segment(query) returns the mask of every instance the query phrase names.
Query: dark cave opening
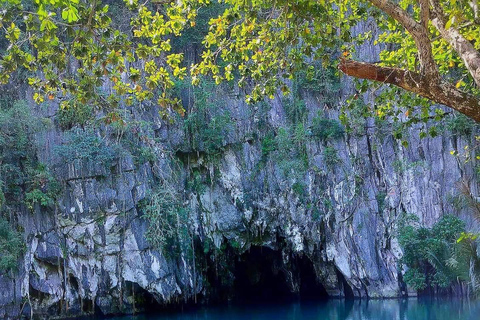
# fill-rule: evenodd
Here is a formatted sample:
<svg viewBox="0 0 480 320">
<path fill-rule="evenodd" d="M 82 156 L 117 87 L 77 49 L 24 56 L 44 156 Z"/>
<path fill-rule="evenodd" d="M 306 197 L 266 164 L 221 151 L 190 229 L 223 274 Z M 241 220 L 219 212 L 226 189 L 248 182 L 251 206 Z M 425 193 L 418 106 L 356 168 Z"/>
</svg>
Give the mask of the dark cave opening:
<svg viewBox="0 0 480 320">
<path fill-rule="evenodd" d="M 240 256 L 235 263 L 234 272 L 235 279 L 233 283 L 233 300 L 236 302 L 278 302 L 295 299 L 324 299 L 328 298 L 327 290 L 317 280 L 312 262 L 305 256 L 293 258 L 292 257 L 289 268 L 284 265 L 281 251 L 273 250 L 267 247 L 254 246 Z"/>
<path fill-rule="evenodd" d="M 282 260 L 281 253 L 266 247 L 253 247 L 248 251 L 243 253 L 235 263 L 234 270 L 235 279 L 233 285 L 234 301 L 242 302 L 278 301 L 294 297 L 288 285 L 284 270 L 282 270 Z"/>
<path fill-rule="evenodd" d="M 328 294 L 324 286 L 320 283 L 315 271 L 312 261 L 305 255 L 301 257 L 296 259 L 296 264 L 299 276 L 300 291 L 299 294 L 301 299 L 316 300 L 323 300 L 328 299 Z"/>
<path fill-rule="evenodd" d="M 125 305 L 122 307 L 129 309 L 130 313 L 139 313 L 147 312 L 145 313 L 155 312 L 162 308 L 162 305 L 160 305 L 152 294 L 140 286 L 136 283 L 129 281 L 125 281 L 125 285 L 124 300 Z M 129 303 L 125 302 L 129 301 Z"/>
</svg>

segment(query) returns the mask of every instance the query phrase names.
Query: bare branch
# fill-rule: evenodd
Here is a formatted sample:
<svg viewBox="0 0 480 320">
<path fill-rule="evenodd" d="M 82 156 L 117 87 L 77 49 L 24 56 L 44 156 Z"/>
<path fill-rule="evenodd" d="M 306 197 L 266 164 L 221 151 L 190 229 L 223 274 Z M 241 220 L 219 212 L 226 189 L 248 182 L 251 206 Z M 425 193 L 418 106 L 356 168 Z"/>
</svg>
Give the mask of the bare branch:
<svg viewBox="0 0 480 320">
<path fill-rule="evenodd" d="M 472 0 L 468 2 L 470 3 L 469 4 L 472 9 L 474 13 L 474 18 L 477 22 L 479 18 L 479 8 L 477 0 Z"/>
</svg>

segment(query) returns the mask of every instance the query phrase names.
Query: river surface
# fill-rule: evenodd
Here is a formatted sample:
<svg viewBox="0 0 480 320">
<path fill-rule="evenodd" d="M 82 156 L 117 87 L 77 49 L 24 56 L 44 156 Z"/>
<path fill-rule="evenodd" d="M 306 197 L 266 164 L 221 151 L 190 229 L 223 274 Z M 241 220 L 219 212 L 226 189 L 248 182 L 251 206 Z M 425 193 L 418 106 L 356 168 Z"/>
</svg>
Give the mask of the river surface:
<svg viewBox="0 0 480 320">
<path fill-rule="evenodd" d="M 409 298 L 411 299 L 395 300 L 332 300 L 321 302 L 293 302 L 278 304 L 256 304 L 202 307 L 183 311 L 107 318 L 113 320 L 198 320 L 204 319 L 215 320 L 223 319 L 228 320 L 308 320 L 312 319 L 319 320 L 422 320 L 480 320 L 480 300 L 443 299 L 423 299 Z"/>
</svg>

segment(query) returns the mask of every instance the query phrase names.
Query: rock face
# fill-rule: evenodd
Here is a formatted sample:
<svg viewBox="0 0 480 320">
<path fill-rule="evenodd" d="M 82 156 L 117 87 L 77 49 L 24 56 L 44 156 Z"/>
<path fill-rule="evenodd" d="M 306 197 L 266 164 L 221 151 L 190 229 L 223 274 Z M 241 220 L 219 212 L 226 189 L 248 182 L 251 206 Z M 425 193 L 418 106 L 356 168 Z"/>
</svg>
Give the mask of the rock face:
<svg viewBox="0 0 480 320">
<path fill-rule="evenodd" d="M 468 217 L 468 208 L 457 208 L 451 200 L 467 187 L 472 195 L 479 195 L 472 162 L 463 164 L 450 154 L 450 150 L 461 150 L 470 141 L 447 133 L 438 137 L 419 140 L 416 128 L 410 130 L 407 148 L 367 118 L 359 132 L 345 134 L 325 142 L 309 136 L 305 143 L 306 166 L 303 170 L 276 149 L 267 154 L 261 126 L 267 126 L 274 132 L 288 125 L 284 102 L 277 100 L 260 108 L 246 106 L 239 99 L 226 97 L 222 100 L 233 121 L 214 156 L 200 147 L 196 150 L 187 144 L 187 133 L 180 125 L 167 126 L 159 120 L 155 109 L 135 116 L 153 118 L 155 139 L 152 143 L 156 156 L 155 160 L 138 163 L 127 150 L 116 156 L 113 166 L 104 167 L 90 160 L 66 162 L 54 151 L 64 138 L 64 133 L 56 127 L 39 135 L 38 140 L 43 142 L 38 151 L 40 159 L 49 165 L 64 186 L 53 209 L 36 205 L 35 211 L 19 213 L 19 223 L 24 227 L 27 250 L 14 281 L 2 277 L 1 313 L 4 317 L 33 313 L 39 317 L 77 315 L 97 312 L 105 314 L 138 312 L 154 303 L 164 305 L 195 299 L 204 300 L 240 295 L 237 291 L 249 289 L 240 282 L 267 287 L 276 281 L 283 281 L 285 291 L 299 293 L 306 291 L 330 296 L 393 297 L 407 294 L 398 265 L 401 251 L 396 240 L 395 224 L 404 212 L 417 215 L 423 225 L 430 226 L 443 214 L 456 213 Z M 143 203 L 151 196 L 152 190 L 168 187 L 175 189 L 188 213 L 188 228 L 194 252 L 193 256 L 184 251 L 174 255 L 162 248 L 152 247 L 146 239 L 148 227 Z M 304 95 L 308 119 L 322 109 L 326 118 L 337 119 L 337 111 L 318 104 L 316 95 Z M 332 156 L 324 151 L 335 150 L 336 158 Z M 190 185 L 201 180 L 195 188 Z"/>
<path fill-rule="evenodd" d="M 63 186 L 54 206 L 36 206 L 33 211 L 19 208 L 18 223 L 23 227 L 27 249 L 14 278 L 0 277 L 0 317 L 6 318 L 34 314 L 37 318 L 72 316 L 95 313 L 109 314 L 138 312 L 152 306 L 238 297 L 250 288 L 336 297 L 393 297 L 406 295 L 408 290 L 402 280 L 398 262 L 402 254 L 396 238 L 396 224 L 404 213 L 416 215 L 422 225 L 431 226 L 441 215 L 454 213 L 464 218 L 472 229 L 476 226 L 467 207 L 453 201 L 467 190 L 473 200 L 480 195 L 473 161 L 466 164 L 451 155 L 450 150 L 461 150 L 472 142 L 473 136 L 460 136 L 448 131 L 435 138 L 419 139 L 419 128 L 409 128 L 406 147 L 391 135 L 391 124 L 353 116 L 356 126 L 353 131 L 326 138 L 315 136 L 313 125 L 320 110 L 322 119 L 338 120 L 338 109 L 324 102 L 325 92 L 301 92 L 304 114 L 302 121 L 292 120 L 291 102 L 278 99 L 253 106 L 245 105 L 238 90 L 222 88 L 211 93 L 217 109 L 207 109 L 207 121 L 196 127 L 179 119 L 173 125 L 161 120 L 155 108 L 145 107 L 125 110 L 134 120 L 148 123 L 148 133 L 138 127 L 127 127 L 120 135 L 101 128 L 93 134 L 107 141 L 98 154 L 103 155 L 123 136 L 152 150 L 153 157 L 142 158 L 140 149 L 123 147 L 114 151 L 111 162 L 103 163 L 94 157 L 72 159 L 60 146 L 68 141 L 65 131 L 56 126 L 37 135 L 39 159 L 48 166 Z M 149 227 L 146 207 L 157 190 L 172 190 L 186 216 L 176 227 L 186 229 L 186 235 L 176 235 L 176 240 L 188 244 L 179 250 L 164 246 L 154 246 L 147 240 Z M 183 94 L 184 103 L 193 113 L 205 101 L 191 104 L 192 96 L 187 89 Z M 350 91 L 348 83 L 342 85 L 335 99 L 340 100 Z M 215 127 L 220 115 L 229 115 L 225 127 Z M 55 114 L 56 107 L 38 113 L 47 117 Z M 132 140 L 128 134 L 138 135 L 138 131 L 144 133 L 140 140 Z M 169 221 L 160 223 L 157 235 L 168 226 Z M 300 124 L 304 128 L 302 138 L 298 133 Z M 376 56 L 376 52 L 364 52 L 366 56 Z"/>
</svg>

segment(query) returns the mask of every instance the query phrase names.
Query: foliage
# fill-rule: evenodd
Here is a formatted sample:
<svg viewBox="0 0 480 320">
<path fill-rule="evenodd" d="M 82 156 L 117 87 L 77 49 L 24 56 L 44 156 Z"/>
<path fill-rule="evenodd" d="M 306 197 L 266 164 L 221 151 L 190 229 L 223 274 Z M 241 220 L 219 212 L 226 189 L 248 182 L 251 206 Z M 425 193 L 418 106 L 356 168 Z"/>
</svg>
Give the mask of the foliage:
<svg viewBox="0 0 480 320">
<path fill-rule="evenodd" d="M 109 121 L 110 123 L 103 128 L 107 131 L 103 134 L 105 141 L 109 141 L 109 149 L 113 153 L 107 163 L 111 163 L 116 157 L 120 157 L 127 153 L 132 154 L 135 165 L 141 165 L 148 162 L 154 163 L 159 156 L 155 134 L 153 129 L 155 124 L 151 121 L 137 120 L 131 114 L 123 115 L 115 115 L 115 121 Z M 97 135 L 102 133 L 101 127 L 95 126 L 91 127 L 97 131 Z"/>
<path fill-rule="evenodd" d="M 333 169 L 335 165 L 342 161 L 341 160 L 338 155 L 336 149 L 333 147 L 329 146 L 325 148 L 323 152 L 323 158 L 325 163 L 328 168 Z"/>
<path fill-rule="evenodd" d="M 300 69 L 296 74 L 296 84 L 300 89 L 310 93 L 314 93 L 321 96 L 320 102 L 330 107 L 336 107 L 339 102 L 341 87 L 340 78 L 337 71 L 331 66 L 324 67 L 318 63 L 313 65 L 312 65 L 305 69 Z"/>
<path fill-rule="evenodd" d="M 419 270 L 416 268 L 411 268 L 406 271 L 403 277 L 404 281 L 415 290 L 424 290 L 427 286 L 427 281 L 426 276 L 424 272 Z"/>
<path fill-rule="evenodd" d="M 182 54 L 171 53 L 170 36 L 179 35 L 187 20 L 193 18 L 196 14 L 194 7 L 187 5 L 169 5 L 168 9 L 160 14 L 160 7 L 146 3 L 141 5 L 136 1 L 124 1 L 123 8 L 138 9 L 137 13 L 132 15 L 133 39 L 112 22 L 110 7 L 101 1 L 88 1 L 84 0 L 66 1 L 62 0 L 25 2 L 18 0 L 1 0 L 2 10 L 1 19 L 6 31 L 5 35 L 8 45 L 0 60 L 1 67 L 0 82 L 7 83 L 13 72 L 23 68 L 29 70 L 32 75 L 27 81 L 34 90 L 34 101 L 39 102 L 58 99 L 63 109 L 75 108 L 87 104 L 108 109 L 117 106 L 122 102 L 129 104 L 155 98 L 165 110 L 183 111 L 180 102 L 169 97 L 168 92 L 173 85 L 173 78 L 183 78 L 186 73 L 186 67 L 181 67 Z M 106 80 L 111 84 L 111 92 L 105 94 L 100 88 Z M 141 70 L 134 67 L 134 63 L 140 60 L 145 61 L 145 67 Z M 71 65 L 79 65 L 75 72 L 71 72 Z M 126 78 L 121 76 L 124 71 L 129 71 Z M 121 10 L 118 3 L 114 6 L 116 11 Z"/>
<path fill-rule="evenodd" d="M 108 141 L 100 136 L 92 127 L 82 128 L 75 127 L 66 133 L 65 140 L 63 144 L 56 147 L 56 151 L 67 163 L 71 163 L 76 160 L 83 161 L 89 161 L 96 164 L 101 164 L 107 167 L 111 166 L 118 155 L 114 147 L 108 144 Z"/>
<path fill-rule="evenodd" d="M 52 204 L 53 202 L 52 198 L 49 197 L 49 196 L 39 189 L 34 189 L 31 191 L 26 193 L 25 197 L 25 201 L 27 205 L 30 210 L 33 210 L 35 204 L 40 204 L 40 205 L 45 207 Z"/>
<path fill-rule="evenodd" d="M 29 178 L 27 182 L 27 191 L 25 194 L 25 202 L 30 210 L 33 210 L 36 204 L 46 207 L 53 205 L 55 201 L 61 190 L 61 188 L 58 182 L 52 175 L 49 170 L 47 166 L 42 164 L 38 164 L 37 167 L 30 169 L 27 173 Z"/>
<path fill-rule="evenodd" d="M 339 117 L 340 122 L 344 125 L 347 133 L 357 135 L 357 136 L 365 134 L 366 130 L 366 118 L 369 117 L 370 113 L 369 109 L 363 99 L 356 97 L 347 100 L 347 106 L 342 111 Z"/>
<path fill-rule="evenodd" d="M 284 99 L 283 104 L 286 115 L 286 117 L 292 124 L 296 124 L 304 121 L 307 114 L 307 109 L 304 101 L 294 97 L 291 99 Z"/>
<path fill-rule="evenodd" d="M 153 148 L 144 146 L 140 146 L 138 149 L 138 153 L 135 156 L 135 162 L 138 164 L 142 164 L 148 162 L 152 163 L 156 161 L 157 160 L 157 156 Z"/>
<path fill-rule="evenodd" d="M 306 193 L 307 193 L 306 188 L 307 188 L 305 184 L 299 182 L 295 182 L 292 186 L 292 190 L 301 198 L 305 197 Z"/>
<path fill-rule="evenodd" d="M 201 7 L 198 10 L 194 22 L 186 25 L 180 36 L 174 37 L 171 41 L 172 51 L 177 53 L 184 52 L 186 60 L 188 58 L 186 55 L 188 50 L 196 50 L 201 51 L 203 46 L 202 43 L 209 30 L 210 25 L 208 21 L 219 16 L 225 10 L 226 6 L 220 3 L 212 2 L 210 5 Z"/>
<path fill-rule="evenodd" d="M 478 234 L 467 232 L 462 232 L 455 247 L 455 252 L 451 259 L 448 261 L 448 265 L 453 268 L 455 268 L 462 279 L 469 279 L 469 283 L 475 293 L 480 294 L 480 259 L 478 252 L 479 247 L 478 244 Z"/>
<path fill-rule="evenodd" d="M 333 139 L 337 139 L 342 138 L 345 131 L 342 125 L 337 121 L 333 119 L 328 119 L 321 116 L 323 115 L 319 112 L 317 116 L 312 120 L 311 131 L 313 136 L 318 138 L 323 141 Z"/>
<path fill-rule="evenodd" d="M 231 129 L 231 118 L 228 111 L 223 108 L 225 102 L 219 97 L 214 95 L 213 84 L 207 82 L 198 87 L 194 88 L 192 92 L 192 98 L 193 104 L 187 111 L 183 124 L 188 139 L 186 142 L 191 149 L 198 151 L 202 151 L 210 155 L 216 155 L 224 147 L 225 143 Z"/>
<path fill-rule="evenodd" d="M 16 269 L 18 265 L 18 260 L 24 252 L 25 246 L 24 242 L 20 233 L 13 229 L 9 222 L 2 217 L 0 217 L 0 273 L 8 273 Z"/>
<path fill-rule="evenodd" d="M 426 15 L 426 20 L 420 23 L 420 5 L 418 1 L 406 0 L 398 2 L 370 0 L 366 1 L 297 1 L 293 4 L 286 2 L 257 1 L 252 3 L 235 0 L 229 0 L 231 7 L 221 16 L 211 21 L 212 27 L 205 39 L 206 47 L 202 61 L 192 68 L 193 75 L 211 73 L 217 81 L 232 79 L 231 69 L 239 70 L 241 85 L 250 78 L 255 79 L 255 86 L 251 92 L 250 99 L 257 100 L 265 96 L 273 97 L 279 87 L 286 94 L 289 90 L 286 79 L 293 79 L 295 73 L 307 70 L 313 73 L 320 69 L 314 64 L 331 67 L 335 65 L 334 59 L 340 55 L 334 51 L 341 47 L 343 58 L 350 59 L 355 56 L 355 48 L 365 40 L 371 38 L 370 29 L 362 34 L 353 34 L 354 26 L 368 17 L 373 17 L 383 32 L 376 41 L 386 44 L 382 52 L 380 65 L 370 64 L 369 68 L 389 71 L 388 66 L 396 67 L 406 72 L 416 72 L 427 84 L 429 79 L 434 82 L 441 77 L 442 85 L 451 89 L 441 93 L 450 96 L 440 102 L 468 113 L 467 108 L 460 108 L 454 98 L 461 95 L 458 89 L 463 86 L 467 91 L 472 88 L 474 73 L 466 69 L 464 59 L 469 59 L 454 43 L 478 40 L 478 26 L 473 21 L 477 14 L 475 8 L 459 1 L 451 2 L 447 1 L 429 2 L 437 18 L 428 26 L 428 20 L 433 15 Z M 399 122 L 405 110 L 397 107 L 399 100 L 407 110 L 407 122 L 412 123 L 431 119 L 428 99 L 439 101 L 440 96 L 434 96 L 422 87 L 422 91 L 399 82 L 389 81 L 395 85 L 400 86 L 410 92 L 387 88 L 378 92 L 386 103 L 377 103 L 374 110 L 380 117 L 391 116 Z M 347 72 L 345 60 L 340 63 L 341 71 L 361 78 L 382 80 L 361 72 Z M 453 41 L 449 39 L 448 32 L 458 32 Z M 219 60 L 224 62 L 224 70 L 218 67 Z M 409 92 L 418 93 L 427 99 L 417 97 Z M 473 104 L 477 108 L 478 100 L 475 96 Z M 445 19 L 445 27 L 438 24 Z M 370 87 L 358 91 L 363 94 Z M 454 28 L 444 32 L 442 28 Z M 356 64 L 360 68 L 366 65 Z M 480 57 L 475 57 L 476 64 Z M 437 68 L 440 73 L 437 78 Z"/>
<path fill-rule="evenodd" d="M 277 148 L 275 153 L 273 159 L 283 171 L 286 177 L 297 179 L 297 180 L 302 178 L 308 168 L 308 155 L 306 149 L 306 140 L 307 142 L 306 132 L 304 127 L 301 123 L 293 128 L 289 127 L 285 128 L 279 128 L 275 140 L 275 144 Z"/>
<path fill-rule="evenodd" d="M 7 45 L 0 62 L 2 69 L 0 80 L 8 82 L 12 73 L 22 68 L 30 71 L 29 85 L 35 90 L 34 99 L 39 102 L 57 99 L 64 109 L 79 107 L 79 103 L 107 109 L 121 105 L 155 99 L 167 116 L 173 110 L 183 115 L 184 110 L 179 100 L 172 97 L 170 93 L 175 81 L 187 75 L 187 67 L 182 63 L 184 56 L 175 49 L 175 37 L 179 37 L 177 44 L 198 44 L 203 36 L 201 61 L 190 66 L 191 81 L 198 85 L 202 75 L 211 74 L 216 84 L 237 78 L 240 86 L 249 89 L 248 101 L 258 101 L 267 96 L 273 98 L 279 89 L 285 94 L 289 93 L 291 80 L 296 80 L 307 89 L 321 92 L 326 105 L 334 105 L 340 84 L 336 71 L 338 56 L 348 59 L 356 56 L 355 49 L 367 39 L 382 43 L 381 63 L 370 66 L 382 68 L 391 66 L 410 72 L 429 76 L 439 70 L 434 82 L 440 82 L 456 93 L 461 93 L 460 88 L 473 94 L 476 102 L 477 90 L 473 84 L 480 79 L 467 69 L 473 64 L 467 61 L 469 52 L 478 50 L 477 6 L 464 1 L 430 1 L 430 8 L 436 14 L 424 15 L 419 1 L 403 0 L 399 2 L 374 0 L 276 1 L 211 0 L 151 1 L 124 0 L 123 6 L 118 2 L 109 7 L 110 1 L 63 0 L 26 2 L 18 0 L 2 0 L 2 17 Z M 400 122 L 405 114 L 407 123 L 427 122 L 442 115 L 429 109 L 429 99 L 437 101 L 436 97 L 402 86 L 407 90 L 421 94 L 426 98 L 419 98 L 409 92 L 387 87 L 377 93 L 385 99 L 369 110 L 380 117 L 390 116 Z M 372 39 L 371 29 L 358 35 L 356 25 L 370 17 L 374 18 L 382 33 L 377 39 Z M 131 19 L 132 31 L 111 21 L 113 16 L 128 9 L 133 10 L 125 16 Z M 112 87 L 109 93 L 99 90 L 106 81 Z M 372 86 L 362 86 L 359 95 L 369 90 Z M 457 105 L 447 99 L 442 102 L 459 109 Z M 71 65 L 80 65 L 76 72 L 71 72 Z M 457 32 L 453 40 L 447 35 L 452 32 Z M 473 66 L 480 61 L 476 54 Z M 141 60 L 144 68 L 136 67 Z M 455 45 L 462 41 L 468 46 Z"/>
<path fill-rule="evenodd" d="M 232 0 L 228 0 L 229 8 L 217 18 L 211 20 L 211 27 L 209 33 L 205 38 L 206 49 L 199 64 L 193 66 L 191 70 L 194 82 L 199 75 L 210 73 L 217 82 L 224 80 L 232 80 L 234 76 L 233 70 L 238 70 L 239 86 L 245 86 L 249 78 L 255 79 L 254 87 L 247 99 L 257 101 L 264 96 L 273 97 L 279 88 L 286 94 L 290 90 L 285 80 L 294 78 L 294 71 L 305 70 L 307 58 L 312 58 L 316 61 L 320 61 L 324 58 L 330 59 L 331 49 L 337 48 L 341 38 L 333 36 L 338 22 L 343 26 L 348 25 L 349 18 L 340 17 L 332 2 L 328 1 L 324 3 L 308 1 L 299 1 L 294 5 L 289 5 L 285 2 L 276 4 L 266 1 L 247 2 Z M 347 9 L 341 5 L 340 10 Z"/>
<path fill-rule="evenodd" d="M 469 280 L 458 270 L 469 266 L 470 260 L 460 260 L 457 254 L 457 240 L 465 229 L 465 223 L 458 218 L 452 215 L 445 215 L 430 229 L 423 227 L 419 227 L 403 222 L 400 226 L 398 232 L 398 238 L 403 251 L 402 261 L 408 268 L 404 278 L 407 284 L 417 290 L 422 290 L 428 287 L 437 285 L 444 288 L 450 286 L 459 278 L 463 280 Z M 452 259 L 458 259 L 457 266 L 449 263 Z"/>
<path fill-rule="evenodd" d="M 265 158 L 272 152 L 276 150 L 277 148 L 274 135 L 272 134 L 274 133 L 269 132 L 269 133 L 265 135 L 261 142 L 262 148 L 262 157 Z"/>
<path fill-rule="evenodd" d="M 95 112 L 94 114 L 94 109 L 91 105 L 83 104 L 78 104 L 74 106 L 66 106 L 58 111 L 56 119 L 60 127 L 64 129 L 70 129 L 75 126 L 85 126 L 90 122 L 94 120 Z"/>
<path fill-rule="evenodd" d="M 203 175 L 201 173 L 198 169 L 192 169 L 190 173 L 192 173 L 191 174 L 187 182 L 187 189 L 192 191 L 198 194 L 200 194 L 204 193 L 210 181 L 207 181 L 207 178 Z"/>
<path fill-rule="evenodd" d="M 39 164 L 36 155 L 34 134 L 42 129 L 42 124 L 41 119 L 32 115 L 30 109 L 25 101 L 18 101 L 0 105 L 0 188 L 1 210 L 3 204 L 12 204 L 17 202 L 23 198 L 23 192 L 31 192 L 38 187 L 44 188 L 48 185 L 52 185 L 53 180 L 49 180 L 40 186 L 40 182 L 44 178 L 43 174 L 49 170 L 46 167 Z M 40 188 L 37 192 L 33 193 L 29 196 L 30 199 L 39 198 Z"/>
<path fill-rule="evenodd" d="M 468 136 L 472 134 L 477 127 L 475 122 L 469 118 L 461 114 L 452 114 L 444 120 L 445 124 L 445 128 L 455 135 Z"/>
<path fill-rule="evenodd" d="M 379 192 L 376 194 L 376 198 L 378 210 L 379 213 L 382 213 L 386 206 L 386 199 L 387 195 L 386 193 L 382 191 L 383 192 Z"/>
<path fill-rule="evenodd" d="M 181 196 L 170 187 L 165 186 L 164 188 L 160 188 L 153 192 L 145 209 L 145 217 L 149 224 L 146 234 L 146 238 L 153 247 L 161 249 L 163 253 L 173 258 L 180 256 L 181 252 L 186 253 L 190 256 L 193 254 L 191 246 L 192 235 L 189 229 L 188 211 L 182 206 Z"/>
<path fill-rule="evenodd" d="M 41 128 L 41 124 L 38 119 L 32 115 L 29 107 L 26 101 L 16 101 L 12 106 L 0 105 L 0 125 L 1 129 L 0 134 L 0 156 L 4 163 L 8 158 L 13 159 L 25 158 L 30 156 L 33 148 L 32 135 Z"/>
</svg>

